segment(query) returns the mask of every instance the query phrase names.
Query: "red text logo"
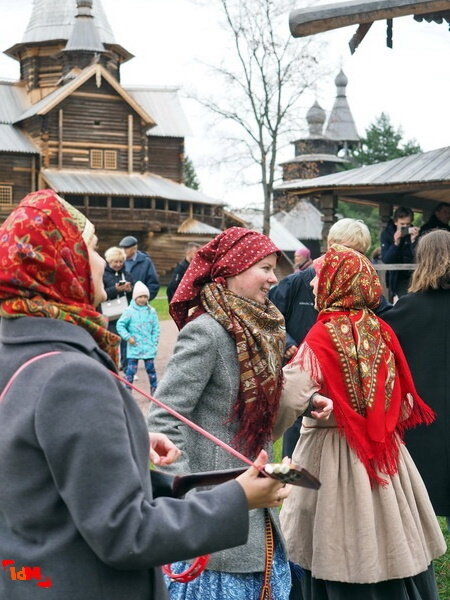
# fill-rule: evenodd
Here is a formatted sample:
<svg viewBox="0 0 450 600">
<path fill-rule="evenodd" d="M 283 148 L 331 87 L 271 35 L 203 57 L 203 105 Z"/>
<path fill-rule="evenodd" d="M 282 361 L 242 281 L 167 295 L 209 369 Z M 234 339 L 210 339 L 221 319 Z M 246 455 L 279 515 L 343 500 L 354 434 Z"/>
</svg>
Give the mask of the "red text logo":
<svg viewBox="0 0 450 600">
<path fill-rule="evenodd" d="M 21 568 L 17 568 L 14 566 L 15 562 L 14 560 L 7 559 L 1 561 L 2 569 L 9 572 L 9 576 L 12 581 L 28 581 L 35 580 L 37 581 L 36 586 L 43 588 L 50 588 L 52 585 L 52 580 L 48 577 L 44 578 L 40 567 L 36 566 L 22 566 Z"/>
</svg>

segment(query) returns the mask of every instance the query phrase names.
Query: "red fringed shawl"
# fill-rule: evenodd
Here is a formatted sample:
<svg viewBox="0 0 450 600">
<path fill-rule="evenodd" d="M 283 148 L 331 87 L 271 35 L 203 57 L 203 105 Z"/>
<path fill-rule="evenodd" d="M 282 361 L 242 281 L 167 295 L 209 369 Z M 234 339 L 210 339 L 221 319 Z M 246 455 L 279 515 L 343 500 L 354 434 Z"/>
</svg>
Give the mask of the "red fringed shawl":
<svg viewBox="0 0 450 600">
<path fill-rule="evenodd" d="M 435 414 L 419 397 L 403 352 L 393 330 L 371 311 L 379 304 L 381 289 L 378 276 L 369 261 L 360 253 L 341 246 L 333 246 L 325 255 L 318 282 L 317 305 L 320 312 L 317 322 L 308 334 L 296 360 L 302 366 L 310 368 L 314 361 L 307 358 L 308 349 L 312 350 L 322 373 L 322 393 L 333 399 L 335 420 L 351 447 L 365 466 L 372 483 L 386 484 L 378 472 L 394 475 L 397 471 L 399 447 L 404 431 L 419 424 L 432 422 Z M 313 379 L 318 376 L 313 372 Z"/>
</svg>

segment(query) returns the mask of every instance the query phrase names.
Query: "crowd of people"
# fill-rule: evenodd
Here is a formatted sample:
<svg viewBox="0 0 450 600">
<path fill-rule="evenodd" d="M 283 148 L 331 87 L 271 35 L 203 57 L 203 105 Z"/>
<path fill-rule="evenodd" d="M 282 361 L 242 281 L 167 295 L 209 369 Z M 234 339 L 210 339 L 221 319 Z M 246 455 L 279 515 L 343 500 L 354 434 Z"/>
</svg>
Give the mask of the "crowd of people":
<svg viewBox="0 0 450 600">
<path fill-rule="evenodd" d="M 432 562 L 447 550 L 436 515 L 450 518 L 449 410 L 446 353 L 450 340 L 450 208 L 439 204 L 429 222 L 418 229 L 411 209 L 399 206 L 381 236 L 381 258 L 385 263 L 414 265 L 413 270 L 389 271 L 390 304 L 383 296 L 379 276 L 366 255 L 373 241 L 365 223 L 354 219 L 341 219 L 330 228 L 326 252 L 314 260 L 303 246 L 296 254 L 294 273 L 279 282 L 275 273 L 280 251 L 266 235 L 241 227 L 230 227 L 203 246 L 189 243 L 168 287 L 169 311 L 179 330 L 174 351 L 159 381 L 154 364 L 160 333 L 158 317 L 151 303 L 160 288 L 152 258 L 138 248 L 138 239 L 129 234 L 100 258 L 94 226 L 75 208 L 47 189 L 28 195 L 0 227 L 0 555 L 0 598 L 18 599 L 149 600 L 440 600 Z M 173 411 L 246 456 L 254 465 L 227 483 L 187 494 L 182 500 L 159 494 L 148 461 L 170 476 L 241 468 L 243 462 L 174 416 Z M 283 460 L 302 467 L 321 482 L 319 489 L 291 486 L 259 474 L 265 464 L 273 460 L 273 443 L 283 436 Z M 152 394 L 172 410 L 152 404 L 146 421 L 129 390 L 143 359 Z M 200 574 L 181 583 L 175 578 L 190 569 L 191 558 L 213 553 Z M 120 298 L 120 308 L 108 318 L 103 314 Z M 171 576 L 162 574 L 160 566 L 171 562 Z M 24 578 L 12 577 L 12 569 L 23 569 Z M 123 383 L 113 376 L 124 369 Z"/>
</svg>

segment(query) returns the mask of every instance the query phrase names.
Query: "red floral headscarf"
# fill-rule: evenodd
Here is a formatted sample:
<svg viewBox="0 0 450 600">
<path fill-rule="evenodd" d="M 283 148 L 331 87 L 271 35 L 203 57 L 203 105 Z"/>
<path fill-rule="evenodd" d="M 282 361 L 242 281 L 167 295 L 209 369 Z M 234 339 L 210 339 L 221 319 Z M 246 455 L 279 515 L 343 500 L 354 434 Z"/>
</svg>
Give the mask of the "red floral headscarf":
<svg viewBox="0 0 450 600">
<path fill-rule="evenodd" d="M 234 227 L 223 232 L 197 252 L 176 291 L 170 306 L 171 314 L 180 329 L 189 321 L 206 312 L 220 324 L 235 341 L 240 371 L 240 388 L 230 416 L 230 422 L 237 424 L 233 444 L 253 458 L 271 437 L 274 420 L 278 409 L 282 386 L 282 359 L 285 341 L 285 330 L 283 317 L 276 307 L 268 300 L 263 304 L 238 295 L 227 289 L 226 279 L 241 273 L 270 254 L 280 252 L 268 237 L 255 231 Z"/>
<path fill-rule="evenodd" d="M 94 227 L 79 211 L 50 190 L 41 190 L 25 197 L 0 228 L 0 317 L 11 318 L 22 316 L 45 317 L 63 320 L 81 326 L 89 332 L 101 347 L 117 362 L 119 338 L 107 330 L 107 320 L 93 307 L 94 295 L 87 246 L 94 237 Z"/>
<path fill-rule="evenodd" d="M 366 257 L 359 252 L 340 245 L 333 245 L 324 256 L 322 261 L 315 262 L 318 283 L 316 304 L 319 311 L 318 321 L 308 334 L 294 362 L 302 366 L 315 364 L 308 354 L 311 349 L 318 362 L 323 381 L 323 392 L 334 400 L 334 415 L 348 442 L 365 466 L 372 482 L 379 484 L 386 484 L 377 472 L 391 475 L 397 472 L 399 442 L 405 430 L 421 423 L 430 423 L 433 419 L 433 412 L 418 396 L 405 357 L 393 330 L 371 311 L 378 306 L 381 295 L 381 286 L 377 273 Z"/>
</svg>

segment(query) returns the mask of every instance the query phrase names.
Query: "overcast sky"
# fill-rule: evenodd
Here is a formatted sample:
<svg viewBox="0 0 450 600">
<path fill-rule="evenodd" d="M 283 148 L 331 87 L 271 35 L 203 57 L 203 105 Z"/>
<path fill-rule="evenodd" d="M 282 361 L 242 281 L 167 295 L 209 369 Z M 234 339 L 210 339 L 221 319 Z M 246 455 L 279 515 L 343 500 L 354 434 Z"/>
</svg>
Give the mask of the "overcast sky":
<svg viewBox="0 0 450 600">
<path fill-rule="evenodd" d="M 394 20 L 394 48 L 390 50 L 385 46 L 386 30 L 385 22 L 376 22 L 354 55 L 350 55 L 347 45 L 357 26 L 316 35 L 326 45 L 324 69 L 333 73 L 318 85 L 315 93 L 320 104 L 328 112 L 333 104 L 335 95 L 334 77 L 342 66 L 348 78 L 347 97 L 360 135 L 383 110 L 390 116 L 394 125 L 402 128 L 406 141 L 414 137 L 425 151 L 450 145 L 450 34 L 447 25 L 418 23 L 410 16 Z M 101 0 L 117 41 L 137 57 L 122 67 L 122 82 L 126 84 L 148 84 L 179 85 L 183 89 L 201 91 L 208 90 L 208 76 L 201 62 L 219 62 L 226 52 L 226 41 L 213 6 L 200 6 L 191 0 Z M 209 157 L 221 142 L 211 136 L 207 117 L 192 100 L 183 100 L 193 135 L 187 138 L 187 151 L 194 161 L 204 192 L 237 205 L 260 198 L 257 188 L 245 187 L 224 167 L 218 171 L 209 164 Z M 32 0 L 0 0 L 0 49 L 3 50 L 20 41 L 31 13 Z M 0 60 L 0 78 L 18 78 L 18 63 L 2 54 Z M 293 146 L 285 149 L 280 156 L 280 162 L 293 156 Z M 305 98 L 305 112 L 314 101 L 315 96 Z M 300 131 L 292 131 L 292 141 L 301 135 Z M 307 6 L 306 2 L 299 0 L 297 7 Z M 290 36 L 286 14 L 286 36 Z"/>
</svg>

